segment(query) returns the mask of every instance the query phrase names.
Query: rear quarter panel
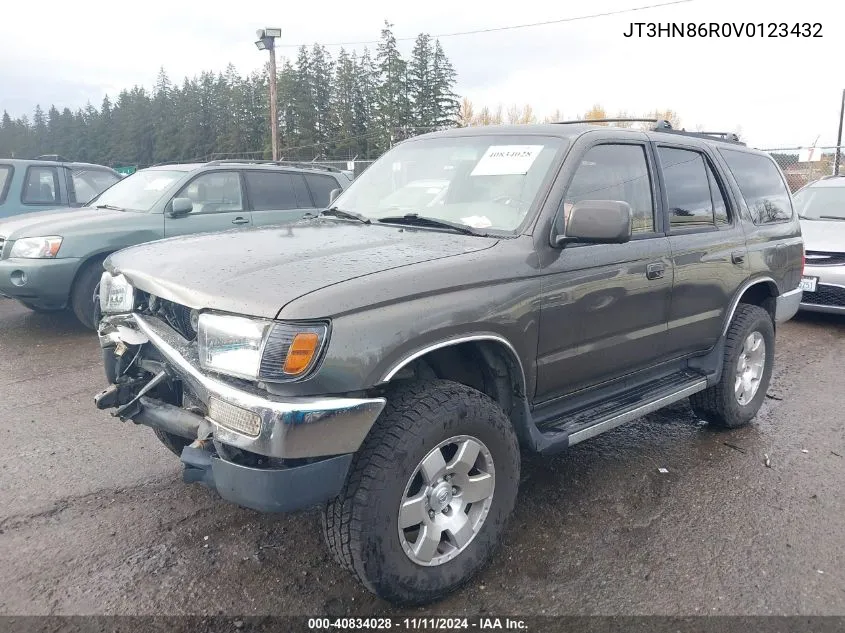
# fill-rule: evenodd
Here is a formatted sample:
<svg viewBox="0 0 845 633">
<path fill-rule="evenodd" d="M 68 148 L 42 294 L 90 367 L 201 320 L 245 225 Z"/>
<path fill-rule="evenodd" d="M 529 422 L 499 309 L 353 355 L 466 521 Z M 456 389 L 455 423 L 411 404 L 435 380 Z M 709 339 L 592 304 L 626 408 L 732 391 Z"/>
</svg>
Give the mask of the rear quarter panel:
<svg viewBox="0 0 845 633">
<path fill-rule="evenodd" d="M 793 208 L 791 220 L 765 224 L 755 224 L 752 220 L 752 214 L 733 174 L 722 156 L 718 151 L 712 153 L 720 165 L 734 198 L 740 209 L 740 221 L 746 237 L 748 278 L 769 277 L 775 281 L 781 294 L 797 288 L 802 274 L 803 242 L 799 220 Z M 788 192 L 788 183 L 779 167 L 778 171 Z"/>
</svg>

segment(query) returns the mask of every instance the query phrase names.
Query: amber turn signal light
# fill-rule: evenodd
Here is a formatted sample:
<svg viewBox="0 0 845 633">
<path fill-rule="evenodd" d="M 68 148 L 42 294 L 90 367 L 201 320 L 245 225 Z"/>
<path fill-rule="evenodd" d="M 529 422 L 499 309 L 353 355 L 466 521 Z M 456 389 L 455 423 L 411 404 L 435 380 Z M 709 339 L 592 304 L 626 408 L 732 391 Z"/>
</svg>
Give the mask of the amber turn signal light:
<svg viewBox="0 0 845 633">
<path fill-rule="evenodd" d="M 283 369 L 284 373 L 290 375 L 296 375 L 300 374 L 307 369 L 313 359 L 318 347 L 319 339 L 318 334 L 310 333 L 300 333 L 295 336 L 289 348 Z"/>
</svg>

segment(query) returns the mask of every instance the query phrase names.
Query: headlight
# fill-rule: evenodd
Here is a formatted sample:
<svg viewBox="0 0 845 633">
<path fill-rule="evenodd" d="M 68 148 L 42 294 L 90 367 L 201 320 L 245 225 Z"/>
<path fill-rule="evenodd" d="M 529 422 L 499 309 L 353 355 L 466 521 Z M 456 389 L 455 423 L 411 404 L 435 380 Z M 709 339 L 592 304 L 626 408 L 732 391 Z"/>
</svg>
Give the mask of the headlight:
<svg viewBox="0 0 845 633">
<path fill-rule="evenodd" d="M 62 243 L 63 238 L 59 236 L 46 236 L 44 237 L 32 237 L 19 239 L 15 241 L 8 257 L 15 258 L 55 258 Z"/>
<path fill-rule="evenodd" d="M 205 369 L 247 379 L 290 380 L 306 375 L 315 365 L 325 341 L 328 327 L 324 324 L 294 325 L 250 318 L 209 313 L 202 313 L 198 320 L 198 352 L 201 366 Z"/>
<path fill-rule="evenodd" d="M 131 312 L 134 306 L 134 289 L 129 283 L 123 275 L 114 276 L 107 272 L 104 272 L 101 277 L 99 292 L 100 309 L 102 313 L 127 313 Z"/>
</svg>

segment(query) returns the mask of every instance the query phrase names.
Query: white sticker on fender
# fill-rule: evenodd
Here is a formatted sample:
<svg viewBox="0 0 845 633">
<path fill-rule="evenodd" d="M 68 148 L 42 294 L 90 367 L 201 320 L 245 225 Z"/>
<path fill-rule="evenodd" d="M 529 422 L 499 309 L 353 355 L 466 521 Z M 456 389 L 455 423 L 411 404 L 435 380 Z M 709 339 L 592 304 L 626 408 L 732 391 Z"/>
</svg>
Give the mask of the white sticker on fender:
<svg viewBox="0 0 845 633">
<path fill-rule="evenodd" d="M 525 175 L 543 148 L 543 145 L 501 145 L 489 147 L 471 172 L 471 176 L 502 175 Z"/>
</svg>

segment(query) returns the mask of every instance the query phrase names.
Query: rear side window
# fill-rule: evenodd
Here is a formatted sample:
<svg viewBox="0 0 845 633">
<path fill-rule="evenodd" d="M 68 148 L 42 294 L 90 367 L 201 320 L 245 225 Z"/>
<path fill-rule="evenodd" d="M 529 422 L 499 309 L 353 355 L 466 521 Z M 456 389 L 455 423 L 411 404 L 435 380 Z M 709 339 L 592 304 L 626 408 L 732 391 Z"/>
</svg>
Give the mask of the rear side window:
<svg viewBox="0 0 845 633">
<path fill-rule="evenodd" d="M 722 149 L 721 153 L 728 165 L 748 206 L 755 224 L 764 224 L 786 221 L 792 218 L 792 208 L 789 191 L 773 161 L 765 156 L 739 151 Z"/>
<path fill-rule="evenodd" d="M 53 167 L 32 166 L 27 169 L 22 197 L 22 202 L 26 204 L 50 204 L 59 202 L 59 182 L 57 169 Z"/>
<path fill-rule="evenodd" d="M 660 147 L 658 150 L 668 201 L 670 228 L 675 229 L 710 227 L 715 226 L 713 202 L 706 164 L 702 155 L 697 152 L 672 148 Z"/>
<path fill-rule="evenodd" d="M 282 210 L 304 208 L 311 208 L 312 206 L 304 181 L 300 175 L 281 172 L 261 171 L 246 171 L 245 177 L 253 210 L 257 211 L 272 210 Z"/>
<path fill-rule="evenodd" d="M 305 177 L 317 208 L 326 208 L 329 204 L 330 194 L 332 190 L 340 188 L 340 185 L 332 177 L 307 174 Z"/>
<path fill-rule="evenodd" d="M 714 217 L 717 225 L 726 225 L 730 223 L 726 202 L 717 178 L 708 162 L 706 166 L 711 192 L 711 196 L 714 208 Z"/>
<path fill-rule="evenodd" d="M 0 205 L 4 202 L 8 193 L 11 183 L 13 172 L 13 167 L 9 165 L 0 165 Z"/>
</svg>

